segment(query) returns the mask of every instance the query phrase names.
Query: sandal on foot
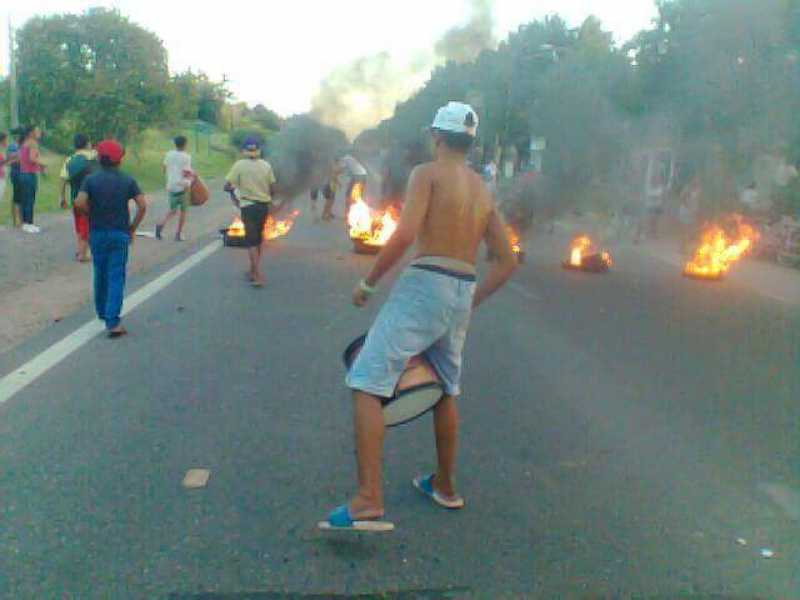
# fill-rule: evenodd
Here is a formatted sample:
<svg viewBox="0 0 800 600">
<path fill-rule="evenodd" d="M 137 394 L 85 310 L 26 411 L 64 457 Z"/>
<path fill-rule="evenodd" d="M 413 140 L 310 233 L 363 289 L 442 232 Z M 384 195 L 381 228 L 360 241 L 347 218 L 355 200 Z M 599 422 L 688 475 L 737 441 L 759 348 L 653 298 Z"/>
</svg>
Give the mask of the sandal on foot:
<svg viewBox="0 0 800 600">
<path fill-rule="evenodd" d="M 116 339 L 124 336 L 128 334 L 127 330 L 123 327 L 119 327 L 108 331 L 108 337 L 111 339 Z"/>
<path fill-rule="evenodd" d="M 434 489 L 433 484 L 434 474 L 424 478 L 421 476 L 414 479 L 412 483 L 416 489 L 438 505 L 449 510 L 456 510 L 463 509 L 465 505 L 464 499 L 459 496 L 447 497 L 443 495 Z"/>
<path fill-rule="evenodd" d="M 323 531 L 329 532 L 336 531 L 349 531 L 373 533 L 385 533 L 393 531 L 395 527 L 393 523 L 374 519 L 354 520 L 347 505 L 344 505 L 337 508 L 330 513 L 327 521 L 318 522 L 318 528 Z"/>
</svg>

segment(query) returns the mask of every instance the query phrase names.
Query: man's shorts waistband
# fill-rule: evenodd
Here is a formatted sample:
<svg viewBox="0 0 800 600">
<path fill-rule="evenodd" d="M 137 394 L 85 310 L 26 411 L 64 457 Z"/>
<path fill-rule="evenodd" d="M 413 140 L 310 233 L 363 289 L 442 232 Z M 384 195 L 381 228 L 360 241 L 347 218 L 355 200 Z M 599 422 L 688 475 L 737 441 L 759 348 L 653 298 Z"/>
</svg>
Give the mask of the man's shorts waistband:
<svg viewBox="0 0 800 600">
<path fill-rule="evenodd" d="M 412 267 L 422 267 L 427 270 L 444 274 L 466 281 L 476 281 L 477 270 L 474 264 L 450 257 L 434 255 L 423 255 L 414 259 L 411 264 Z M 433 270 L 428 268 L 433 266 Z"/>
<path fill-rule="evenodd" d="M 475 275 L 471 274 L 463 273 L 435 265 L 423 264 L 412 264 L 411 268 L 435 273 L 447 276 L 466 282 L 476 282 L 477 279 Z"/>
</svg>

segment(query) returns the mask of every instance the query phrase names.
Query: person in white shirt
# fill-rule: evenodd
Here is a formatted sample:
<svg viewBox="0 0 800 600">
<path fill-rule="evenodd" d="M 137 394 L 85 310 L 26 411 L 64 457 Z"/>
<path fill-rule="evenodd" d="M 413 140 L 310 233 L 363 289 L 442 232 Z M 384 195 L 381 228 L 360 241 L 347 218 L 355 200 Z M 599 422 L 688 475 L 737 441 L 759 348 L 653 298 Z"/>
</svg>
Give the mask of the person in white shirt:
<svg viewBox="0 0 800 600">
<path fill-rule="evenodd" d="M 191 156 L 186 152 L 187 138 L 181 135 L 174 139 L 175 149 L 166 154 L 163 164 L 163 172 L 166 177 L 166 189 L 169 201 L 169 211 L 165 216 L 156 226 L 155 237 L 161 241 L 163 228 L 180 210 L 180 215 L 174 241 L 183 241 L 182 233 L 186 222 L 186 217 L 189 205 L 189 191 L 196 176 L 192 170 L 191 163 Z"/>
</svg>

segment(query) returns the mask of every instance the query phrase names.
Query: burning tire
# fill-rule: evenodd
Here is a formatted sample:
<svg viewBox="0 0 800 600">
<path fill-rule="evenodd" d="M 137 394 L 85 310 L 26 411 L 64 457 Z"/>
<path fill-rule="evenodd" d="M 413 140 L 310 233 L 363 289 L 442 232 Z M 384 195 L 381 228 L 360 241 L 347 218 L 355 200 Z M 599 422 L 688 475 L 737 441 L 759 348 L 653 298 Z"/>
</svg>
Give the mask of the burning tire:
<svg viewBox="0 0 800 600">
<path fill-rule="evenodd" d="M 698 246 L 695 250 L 693 256 L 685 265 L 683 271 L 684 276 L 693 279 L 707 281 L 718 281 L 722 280 L 731 267 L 752 251 L 759 239 L 759 233 L 739 215 L 734 214 L 729 217 L 725 226 L 715 223 L 710 223 L 705 226 Z"/>
<path fill-rule="evenodd" d="M 570 246 L 570 257 L 561 264 L 564 269 L 599 274 L 608 272 L 613 264 L 613 260 L 610 254 L 605 251 L 596 251 L 592 242 L 588 236 L 581 236 L 573 240 Z"/>
<path fill-rule="evenodd" d="M 227 229 L 219 229 L 220 233 L 223 239 L 223 243 L 225 247 L 240 248 L 245 247 L 245 240 L 244 236 L 231 235 Z"/>
<path fill-rule="evenodd" d="M 683 276 L 690 279 L 701 281 L 716 282 L 720 282 L 724 279 L 724 275 L 721 273 L 710 275 L 703 275 L 697 274 L 687 270 L 683 270 Z"/>
<path fill-rule="evenodd" d="M 360 239 L 352 239 L 353 249 L 356 254 L 365 255 L 376 255 L 380 253 L 381 247 L 373 244 L 368 244 Z"/>
<path fill-rule="evenodd" d="M 569 261 L 565 261 L 561 264 L 564 269 L 599 274 L 609 272 L 611 264 L 606 253 L 599 253 L 583 257 L 580 265 L 574 265 Z"/>
</svg>

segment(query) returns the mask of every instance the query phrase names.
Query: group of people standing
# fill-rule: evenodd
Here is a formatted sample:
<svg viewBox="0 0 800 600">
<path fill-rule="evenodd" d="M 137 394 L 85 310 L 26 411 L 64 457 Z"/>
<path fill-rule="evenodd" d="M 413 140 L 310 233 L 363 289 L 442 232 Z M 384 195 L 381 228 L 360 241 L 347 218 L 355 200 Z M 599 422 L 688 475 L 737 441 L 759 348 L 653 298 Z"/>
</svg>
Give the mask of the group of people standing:
<svg viewBox="0 0 800 600">
<path fill-rule="evenodd" d="M 26 127 L 10 131 L 11 140 L 8 133 L 0 133 L 0 200 L 4 195 L 8 182 L 11 188 L 12 221 L 14 226 L 29 234 L 37 234 L 41 232 L 40 228 L 34 224 L 34 209 L 38 188 L 38 176 L 46 171 L 41 159 L 39 145 L 41 130 L 37 127 Z M 8 175 L 5 174 L 8 167 Z"/>
</svg>

